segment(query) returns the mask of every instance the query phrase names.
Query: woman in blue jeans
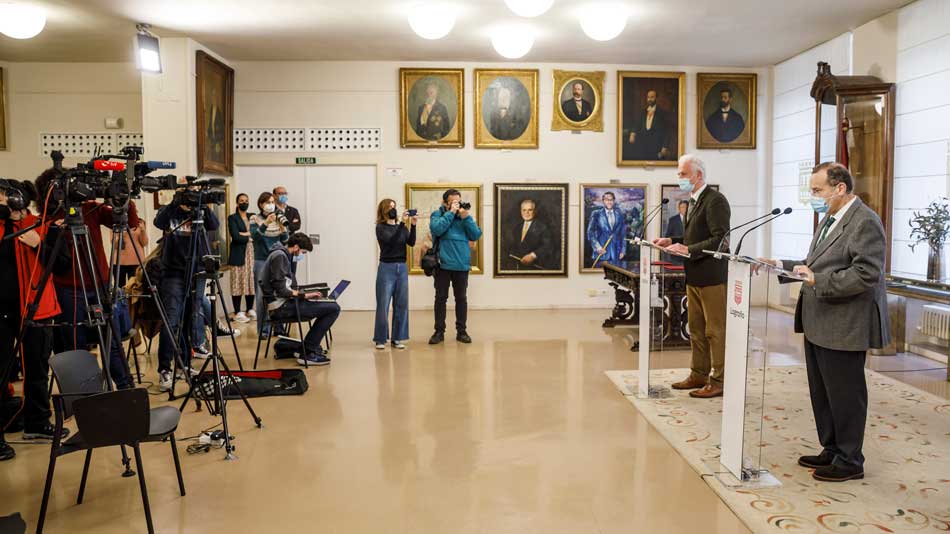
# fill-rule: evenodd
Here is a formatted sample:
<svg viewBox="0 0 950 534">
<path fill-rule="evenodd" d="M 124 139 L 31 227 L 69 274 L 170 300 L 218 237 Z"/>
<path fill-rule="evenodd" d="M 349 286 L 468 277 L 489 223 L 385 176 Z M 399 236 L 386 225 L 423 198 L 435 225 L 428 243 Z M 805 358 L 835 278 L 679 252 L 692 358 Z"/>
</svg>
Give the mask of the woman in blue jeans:
<svg viewBox="0 0 950 534">
<path fill-rule="evenodd" d="M 254 255 L 253 271 L 255 283 L 259 280 L 262 270 L 273 245 L 277 243 L 282 243 L 287 241 L 289 235 L 287 230 L 277 218 L 276 213 L 276 201 L 274 195 L 269 192 L 264 192 L 259 195 L 257 203 L 260 211 L 250 219 L 250 235 L 253 243 Z M 267 319 L 267 312 L 259 292 L 255 292 L 256 296 L 255 302 L 257 321 L 257 330 L 259 337 L 267 337 L 270 325 Z"/>
<path fill-rule="evenodd" d="M 385 199 L 378 204 L 376 223 L 376 235 L 380 250 L 380 259 L 376 282 L 376 311 L 374 337 L 375 349 L 383 350 L 390 338 L 389 323 L 389 309 L 391 301 L 393 306 L 391 343 L 394 348 L 405 349 L 403 342 L 409 339 L 408 324 L 408 273 L 406 261 L 406 247 L 415 245 L 417 217 L 404 212 L 401 224 L 395 202 L 391 199 Z"/>
</svg>

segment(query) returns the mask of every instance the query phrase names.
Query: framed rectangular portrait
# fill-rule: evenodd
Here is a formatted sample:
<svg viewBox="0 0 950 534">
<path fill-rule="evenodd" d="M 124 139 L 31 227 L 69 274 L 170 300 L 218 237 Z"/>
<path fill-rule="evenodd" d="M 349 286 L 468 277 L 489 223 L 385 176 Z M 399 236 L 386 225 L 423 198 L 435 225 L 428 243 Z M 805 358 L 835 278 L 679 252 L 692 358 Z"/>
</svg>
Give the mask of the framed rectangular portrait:
<svg viewBox="0 0 950 534">
<path fill-rule="evenodd" d="M 400 142 L 402 147 L 464 147 L 464 69 L 432 69 L 400 68 Z"/>
<path fill-rule="evenodd" d="M 635 271 L 639 258 L 639 247 L 631 244 L 628 240 L 640 236 L 643 228 L 644 209 L 647 204 L 647 184 L 580 184 L 581 207 L 580 248 L 580 272 L 601 272 L 603 265 L 607 263 L 626 269 Z"/>
<path fill-rule="evenodd" d="M 480 218 L 483 212 L 483 199 L 482 194 L 483 186 L 479 184 L 451 183 L 405 183 L 405 209 L 418 209 L 418 215 L 416 243 L 415 247 L 407 247 L 407 261 L 409 273 L 413 275 L 422 275 L 421 259 L 425 252 L 433 246 L 433 241 L 429 226 L 431 215 L 440 209 L 443 202 L 442 197 L 444 192 L 449 189 L 456 189 L 462 194 L 462 202 L 467 202 L 471 204 L 470 214 L 481 227 L 485 228 Z M 484 274 L 482 239 L 468 243 L 472 251 L 471 258 L 471 274 Z"/>
<path fill-rule="evenodd" d="M 660 214 L 657 216 L 661 218 L 661 230 L 660 237 L 682 237 L 684 232 L 684 219 L 691 194 L 681 190 L 677 184 L 662 184 L 661 189 L 661 199 L 669 199 L 667 203 L 662 205 Z M 663 253 L 662 257 L 666 261 L 678 264 L 682 263 L 683 259 Z M 714 190 L 719 190 L 719 185 L 711 184 L 707 186 Z"/>
<path fill-rule="evenodd" d="M 7 146 L 6 129 L 5 131 L 6 119 L 5 96 L 5 85 L 4 72 L 2 68 L 0 68 L 0 150 L 6 150 Z"/>
<path fill-rule="evenodd" d="M 563 130 L 590 131 L 603 132 L 603 92 L 605 72 L 601 71 L 590 72 L 553 70 L 555 102 L 553 106 L 552 131 Z"/>
<path fill-rule="evenodd" d="M 697 73 L 697 147 L 701 149 L 756 149 L 757 74 L 753 73 L 728 74 L 720 73 Z"/>
<path fill-rule="evenodd" d="M 567 236 L 568 184 L 557 184 L 495 183 L 494 188 L 495 235 L 494 264 L 494 277 L 567 277 Z"/>
<path fill-rule="evenodd" d="M 234 70 L 203 51 L 196 51 L 197 121 L 197 157 L 199 174 L 206 173 L 227 176 L 233 175 L 233 126 Z"/>
<path fill-rule="evenodd" d="M 539 70 L 535 69 L 475 69 L 475 148 L 512 149 L 516 148 L 533 149 L 538 148 L 538 86 Z"/>
<path fill-rule="evenodd" d="M 685 152 L 685 72 L 644 72 L 618 71 L 618 117 L 617 166 L 676 166 L 678 158 Z"/>
</svg>

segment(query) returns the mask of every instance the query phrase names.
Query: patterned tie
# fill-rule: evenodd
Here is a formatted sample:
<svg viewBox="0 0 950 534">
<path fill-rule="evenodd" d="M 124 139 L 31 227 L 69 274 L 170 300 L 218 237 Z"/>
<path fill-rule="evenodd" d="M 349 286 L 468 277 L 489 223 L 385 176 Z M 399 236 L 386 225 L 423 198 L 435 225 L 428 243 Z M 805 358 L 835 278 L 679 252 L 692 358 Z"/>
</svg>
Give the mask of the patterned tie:
<svg viewBox="0 0 950 534">
<path fill-rule="evenodd" d="M 828 231 L 835 221 L 835 216 L 830 216 L 826 221 L 820 233 L 818 241 L 816 243 L 816 248 L 824 240 L 826 236 Z"/>
<path fill-rule="evenodd" d="M 689 200 L 689 204 L 685 216 L 684 225 L 685 227 L 686 222 L 691 216 L 694 209 L 697 200 L 691 197 Z"/>
</svg>

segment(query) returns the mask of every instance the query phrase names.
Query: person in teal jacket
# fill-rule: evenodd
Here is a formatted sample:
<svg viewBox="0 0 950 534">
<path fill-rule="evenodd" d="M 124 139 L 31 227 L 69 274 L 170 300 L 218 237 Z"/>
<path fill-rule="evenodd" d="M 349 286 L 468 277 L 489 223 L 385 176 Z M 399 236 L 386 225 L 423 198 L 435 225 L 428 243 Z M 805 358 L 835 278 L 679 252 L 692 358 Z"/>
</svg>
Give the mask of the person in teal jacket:
<svg viewBox="0 0 950 534">
<path fill-rule="evenodd" d="M 271 248 L 274 244 L 287 242 L 290 233 L 277 217 L 276 212 L 276 200 L 273 194 L 269 192 L 264 192 L 259 195 L 257 204 L 259 209 L 259 214 L 251 218 L 250 233 L 254 251 L 254 264 L 253 271 L 255 283 L 259 280 Z M 259 337 L 267 337 L 270 325 L 267 319 L 267 313 L 259 292 L 256 292 L 256 303 L 257 329 Z"/>
<path fill-rule="evenodd" d="M 469 274 L 471 267 L 471 251 L 470 242 L 479 240 L 482 233 L 469 210 L 461 208 L 461 193 L 454 189 L 448 189 L 443 195 L 443 205 L 430 216 L 430 228 L 434 246 L 438 246 L 440 262 L 440 266 L 434 274 L 435 298 L 435 331 L 428 344 L 437 344 L 443 342 L 446 325 L 446 309 L 449 287 L 452 286 L 456 307 L 456 340 L 463 343 L 472 343 L 466 329 L 467 315 L 467 289 Z"/>
</svg>

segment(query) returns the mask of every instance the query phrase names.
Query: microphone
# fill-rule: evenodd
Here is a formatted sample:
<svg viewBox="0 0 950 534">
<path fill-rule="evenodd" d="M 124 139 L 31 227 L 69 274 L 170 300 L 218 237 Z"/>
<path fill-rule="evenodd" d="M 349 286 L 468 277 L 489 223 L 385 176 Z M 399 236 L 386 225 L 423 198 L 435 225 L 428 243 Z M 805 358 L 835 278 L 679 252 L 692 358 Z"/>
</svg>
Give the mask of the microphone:
<svg viewBox="0 0 950 534">
<path fill-rule="evenodd" d="M 126 164 L 122 162 L 111 161 L 107 160 L 95 160 L 93 164 L 95 170 L 102 171 L 122 171 L 126 169 Z"/>
<path fill-rule="evenodd" d="M 791 207 L 787 207 L 785 210 L 780 213 L 775 215 L 768 219 L 754 226 L 748 230 L 741 236 L 735 252 L 736 255 L 738 255 L 742 245 L 743 240 L 749 233 L 758 228 L 773 221 L 781 216 L 789 214 L 793 211 Z"/>
<path fill-rule="evenodd" d="M 782 211 L 778 208 L 774 208 L 771 212 L 731 228 L 725 233 L 720 241 L 719 245 L 716 250 L 717 253 L 721 252 L 723 245 L 726 241 L 726 238 L 735 230 L 743 227 L 765 218 L 770 216 L 779 215 Z"/>
<path fill-rule="evenodd" d="M 145 164 L 147 168 L 152 170 L 161 169 L 176 169 L 176 163 L 172 161 L 146 161 Z"/>
<path fill-rule="evenodd" d="M 226 185 L 227 182 L 226 179 L 220 178 L 201 178 L 190 181 L 189 185 L 202 186 L 221 186 Z"/>
<path fill-rule="evenodd" d="M 660 209 L 665 205 L 669 203 L 669 198 L 663 198 L 660 204 L 653 208 L 644 219 L 644 223 L 640 234 L 638 237 L 638 239 L 642 240 L 649 224 L 653 219 L 658 214 Z"/>
</svg>

